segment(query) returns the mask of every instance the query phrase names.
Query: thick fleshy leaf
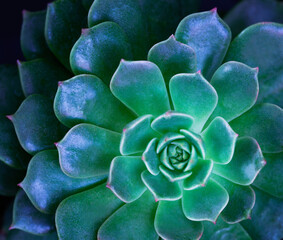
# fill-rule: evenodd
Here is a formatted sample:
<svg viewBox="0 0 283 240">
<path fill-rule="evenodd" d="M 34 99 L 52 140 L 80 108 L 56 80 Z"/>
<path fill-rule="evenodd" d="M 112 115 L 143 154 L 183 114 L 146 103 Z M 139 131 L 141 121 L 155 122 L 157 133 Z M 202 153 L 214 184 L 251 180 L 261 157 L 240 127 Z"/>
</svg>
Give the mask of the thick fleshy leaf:
<svg viewBox="0 0 283 240">
<path fill-rule="evenodd" d="M 146 169 L 140 157 L 122 156 L 118 156 L 120 157 L 116 157 L 112 160 L 109 172 L 109 176 L 107 185 L 118 198 L 127 203 L 134 201 L 140 197 L 146 190 L 146 187 L 143 182 L 141 178 L 141 173 Z"/>
<path fill-rule="evenodd" d="M 160 117 L 155 118 L 151 124 L 152 129 L 161 133 L 172 132 L 179 132 L 180 129 L 189 129 L 193 123 L 194 119 L 189 115 L 181 113 L 169 111 L 164 114 L 159 116 Z"/>
<path fill-rule="evenodd" d="M 0 113 L 4 115 L 11 114 L 15 112 L 20 104 L 24 98 L 24 96 L 21 87 L 18 70 L 16 66 L 14 65 L 5 65 L 1 64 L 0 67 Z"/>
<path fill-rule="evenodd" d="M 33 94 L 41 94 L 53 99 L 55 95 L 57 88 L 58 81 L 62 81 L 72 76 L 65 68 L 53 61 L 45 59 L 36 59 L 36 60 L 24 62 L 18 62 L 18 66 L 19 70 L 21 83 L 23 91 L 26 97 Z"/>
<path fill-rule="evenodd" d="M 201 222 L 191 221 L 185 217 L 184 213 L 183 213 L 181 200 L 176 201 L 161 201 L 159 202 L 156 214 L 155 219 L 154 225 L 157 232 L 163 239 L 172 240 L 195 240 L 200 239 L 203 231 L 203 226 Z"/>
<path fill-rule="evenodd" d="M 283 198 L 283 176 L 282 172 L 283 166 L 283 152 L 279 152 L 281 153 L 265 154 L 264 155 L 264 159 L 265 157 L 267 163 L 265 167 L 261 170 L 259 174 L 255 180 L 253 184 L 260 189 L 274 196 L 279 198 Z"/>
<path fill-rule="evenodd" d="M 283 110 L 279 107 L 275 105 L 271 104 L 259 104 L 250 109 L 250 110 L 238 118 L 237 118 L 230 123 L 230 126 L 239 134 L 243 136 L 251 136 L 257 140 L 263 152 L 272 153 L 281 152 L 283 149 Z"/>
<path fill-rule="evenodd" d="M 29 12 L 24 10 L 23 13 L 23 21 L 21 31 L 21 49 L 26 59 L 30 60 L 42 57 L 51 57 L 51 53 L 46 43 L 46 41 L 44 35 L 44 31 L 46 15 L 46 11 Z"/>
<path fill-rule="evenodd" d="M 48 234 L 41 236 L 30 234 L 26 232 L 18 230 L 11 230 L 7 235 L 7 240 L 58 240 L 57 232 L 55 231 L 49 234 Z"/>
<path fill-rule="evenodd" d="M 226 56 L 225 61 L 238 61 L 246 64 L 251 67 L 259 67 L 259 72 L 258 76 L 259 84 L 259 91 L 258 102 L 268 102 L 277 104 L 283 108 L 283 99 L 282 94 L 283 86 L 282 82 L 283 76 L 283 25 L 275 23 L 262 23 L 253 25 L 244 30 L 239 36 L 235 38 L 231 44 Z"/>
<path fill-rule="evenodd" d="M 260 240 L 274 240 L 283 239 L 283 200 L 271 196 L 259 190 L 254 189 L 256 194 L 256 202 L 252 212 L 251 219 L 252 220 L 248 220 L 241 222 L 242 225 L 253 239 Z"/>
<path fill-rule="evenodd" d="M 151 174 L 156 175 L 160 172 L 159 167 L 160 163 L 159 158 L 156 152 L 156 148 L 158 140 L 157 138 L 153 138 L 148 144 L 145 150 L 142 155 L 142 159 L 144 162 L 147 168 L 147 169 Z"/>
<path fill-rule="evenodd" d="M 184 140 L 185 138 L 185 136 L 179 133 L 169 132 L 163 135 L 162 136 L 159 140 L 159 142 L 158 142 L 156 150 L 157 154 L 158 154 L 167 146 L 171 143 L 176 140 Z"/>
<path fill-rule="evenodd" d="M 59 153 L 60 165 L 64 173 L 72 177 L 83 178 L 104 175 L 108 173 L 111 161 L 114 157 L 120 155 L 119 150 L 120 134 L 115 132 L 89 124 L 79 124 L 72 128 L 59 143 L 56 143 Z"/>
<path fill-rule="evenodd" d="M 115 23 L 111 22 L 106 22 L 95 26 L 89 29 L 83 29 L 80 37 L 73 47 L 70 56 L 70 63 L 73 71 L 76 75 L 85 73 L 86 74 L 93 74 L 97 76 L 101 79 L 108 85 L 113 74 L 122 58 L 130 59 L 132 55 L 129 43 L 125 34 L 121 28 Z"/>
<path fill-rule="evenodd" d="M 222 164 L 226 164 L 230 162 L 233 156 L 237 137 L 238 136 L 229 125 L 222 117 L 216 117 L 209 125 L 201 134 L 204 142 L 206 153 L 206 159 L 210 159 L 217 163 Z"/>
<path fill-rule="evenodd" d="M 196 55 L 193 49 L 187 45 L 181 43 L 177 41 L 173 35 L 170 38 L 155 45 L 151 48 L 148 54 L 148 60 L 154 63 L 158 66 L 162 73 L 167 87 L 169 84 L 169 80 L 175 75 L 179 73 L 193 73 L 197 71 L 196 62 Z"/>
<path fill-rule="evenodd" d="M 111 216 L 112 213 L 122 205 L 122 203 L 110 190 L 106 188 L 105 183 L 92 189 L 74 195 L 69 197 L 62 202 L 59 206 L 56 212 L 56 223 L 58 234 L 61 240 L 77 240 L 82 238 L 85 240 L 93 240 L 97 233 L 99 228 L 106 219 Z"/>
<path fill-rule="evenodd" d="M 229 195 L 229 201 L 227 205 L 221 214 L 221 216 L 227 223 L 232 224 L 250 218 L 251 213 L 252 209 L 254 206 L 256 198 L 255 194 L 253 190 L 250 186 L 244 186 L 238 185 L 224 179 L 215 175 L 213 175 L 213 179 L 215 180 L 225 188 Z"/>
<path fill-rule="evenodd" d="M 210 160 L 203 160 L 199 159 L 196 165 L 192 170 L 192 175 L 188 178 L 184 180 L 183 185 L 184 189 L 186 190 L 190 190 L 195 189 L 199 187 L 204 187 L 211 173 L 213 166 L 213 162 Z"/>
<path fill-rule="evenodd" d="M 70 69 L 69 57 L 71 49 L 74 44 L 79 37 L 81 29 L 87 25 L 86 17 L 87 13 L 82 4 L 80 0 L 71 0 L 73 1 L 65 0 L 58 0 L 48 4 L 45 26 L 45 37 L 49 48 L 52 52 L 60 61 L 64 66 Z"/>
<path fill-rule="evenodd" d="M 0 116 L 0 161 L 1 161 L 12 167 L 20 169 L 28 167 L 27 166 L 27 165 L 29 157 L 27 153 L 23 150 L 19 143 L 15 132 L 14 127 L 10 120 L 3 116 Z"/>
<path fill-rule="evenodd" d="M 196 54 L 197 60 L 197 68 L 203 72 L 204 76 L 210 79 L 215 70 L 217 69 L 223 60 L 231 40 L 231 33 L 229 28 L 223 20 L 219 18 L 215 8 L 210 11 L 205 12 L 192 14 L 183 19 L 180 23 L 176 31 L 176 39 L 179 41 L 192 47 Z"/>
<path fill-rule="evenodd" d="M 227 204 L 229 200 L 229 196 L 227 192 L 223 187 L 213 180 L 210 179 L 205 187 L 193 189 L 193 190 L 183 190 L 183 196 L 182 200 L 183 208 L 184 213 L 187 218 L 193 221 L 206 221 L 204 220 L 215 222 L 220 214 Z"/>
<path fill-rule="evenodd" d="M 193 117 L 194 121 L 193 126 L 194 131 L 200 132 L 205 123 L 213 111 L 217 104 L 217 94 L 215 90 L 203 77 L 199 72 L 194 74 L 180 74 L 173 77 L 170 81 L 169 88 L 170 86 L 170 92 L 175 110 L 189 115 Z"/>
<path fill-rule="evenodd" d="M 27 196 L 24 191 L 20 190 L 17 194 L 15 199 L 13 211 L 13 221 L 10 229 L 18 229 L 32 234 L 39 235 L 43 235 L 51 232 L 55 230 L 55 215 L 46 214 L 39 212 L 32 204 Z"/>
<path fill-rule="evenodd" d="M 20 170 L 10 167 L 1 161 L 0 162 L 0 195 L 8 196 L 12 196 L 15 195 L 18 189 L 17 184 L 23 179 L 25 175 L 25 171 L 24 170 Z"/>
<path fill-rule="evenodd" d="M 245 112 L 252 107 L 255 103 L 257 99 L 259 89 L 257 77 L 258 69 L 253 69 L 244 64 L 237 62 L 229 62 L 224 64 L 219 68 L 217 70 L 213 76 L 210 82 L 215 89 L 217 93 L 218 97 L 218 103 L 214 111 L 210 117 L 211 120 L 218 116 L 222 117 L 228 122 L 239 116 Z"/>
<path fill-rule="evenodd" d="M 143 152 L 146 148 L 147 144 L 149 143 L 151 139 L 157 137 L 158 133 L 154 131 L 151 127 L 151 122 L 153 118 L 152 115 L 147 115 L 140 117 L 126 125 L 123 130 L 122 136 L 120 144 L 120 151 L 122 155 L 128 155 L 140 152 Z"/>
<path fill-rule="evenodd" d="M 110 88 L 113 94 L 122 102 L 132 110 L 138 115 L 151 114 L 155 116 L 162 114 L 170 109 L 168 95 L 166 89 L 165 83 L 161 73 L 159 69 L 155 64 L 148 61 L 121 61 L 121 62 L 112 79 L 110 84 Z"/>
<path fill-rule="evenodd" d="M 250 137 L 241 137 L 236 142 L 234 154 L 232 159 L 229 163 L 225 165 L 217 164 L 214 165 L 213 172 L 237 184 L 244 185 L 250 185 L 254 180 L 259 172 L 266 163 L 264 159 L 260 148 L 256 140 Z"/>
<path fill-rule="evenodd" d="M 148 48 L 148 39 L 146 26 L 146 22 L 143 15 L 138 1 L 128 0 L 108 0 L 107 2 L 103 0 L 96 0 L 92 5 L 88 15 L 88 23 L 89 27 L 91 27 L 102 22 L 107 21 L 111 21 L 117 23 L 123 30 L 126 34 L 128 39 L 131 44 L 134 58 L 137 59 L 145 59 Z"/>
<path fill-rule="evenodd" d="M 155 201 L 163 200 L 174 201 L 181 198 L 182 196 L 182 191 L 180 187 L 178 182 L 171 182 L 161 173 L 155 176 L 151 174 L 147 170 L 142 173 L 142 179 L 144 183 L 147 187 L 152 193 L 154 195 Z"/>
<path fill-rule="evenodd" d="M 29 153 L 33 155 L 40 151 L 48 149 L 54 148 L 54 142 L 59 140 L 65 133 L 65 129 L 60 123 L 55 116 L 53 109 L 52 102 L 46 97 L 38 94 L 34 94 L 25 99 L 15 114 L 9 117 L 12 121 L 14 125 L 19 141 L 22 147 Z"/>
<path fill-rule="evenodd" d="M 126 204 L 119 209 L 110 217 L 106 220 L 100 228 L 98 232 L 97 238 L 102 240 L 111 239 L 121 239 L 128 240 L 133 239 L 146 240 L 150 239 L 157 240 L 158 236 L 154 228 L 154 221 L 157 204 L 155 203 L 151 193 L 147 190 L 140 198 L 132 203 Z"/>
<path fill-rule="evenodd" d="M 193 172 L 181 172 L 174 170 L 176 169 L 172 170 L 171 170 L 166 167 L 162 165 L 160 165 L 159 168 L 163 175 L 171 182 L 177 181 L 188 178 L 192 173 Z"/>
<path fill-rule="evenodd" d="M 54 213 L 57 207 L 62 200 L 71 195 L 92 187 L 105 180 L 107 176 L 102 176 L 93 178 L 79 179 L 75 178 L 71 178 L 64 174 L 60 168 L 59 162 L 58 155 L 57 151 L 53 150 L 46 150 L 48 151 L 43 151 L 34 156 L 31 161 L 28 168 L 27 174 L 24 180 L 21 184 L 21 186 L 25 191 L 33 204 L 36 208 L 45 213 Z"/>
<path fill-rule="evenodd" d="M 92 123 L 98 126 L 106 128 L 115 131 L 121 132 L 123 128 L 126 124 L 134 119 L 134 115 L 119 101 L 114 97 L 107 86 L 97 77 L 90 75 L 80 75 L 59 83 L 59 85 L 54 102 L 54 108 L 57 118 L 68 127 L 72 127 L 80 123 Z"/>
</svg>

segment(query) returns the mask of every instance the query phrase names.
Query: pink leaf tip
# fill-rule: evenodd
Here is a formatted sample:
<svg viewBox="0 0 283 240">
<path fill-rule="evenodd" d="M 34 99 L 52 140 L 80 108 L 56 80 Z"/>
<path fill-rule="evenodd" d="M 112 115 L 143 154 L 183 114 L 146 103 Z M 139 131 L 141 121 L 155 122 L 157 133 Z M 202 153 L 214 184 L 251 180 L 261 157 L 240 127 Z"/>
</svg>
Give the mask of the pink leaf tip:
<svg viewBox="0 0 283 240">
<path fill-rule="evenodd" d="M 28 11 L 24 9 L 22 11 L 22 16 L 25 17 L 25 15 L 26 15 Z"/>
<path fill-rule="evenodd" d="M 203 234 L 203 232 L 199 235 L 198 240 L 200 240 Z"/>
<path fill-rule="evenodd" d="M 125 128 L 124 127 L 123 132 L 126 132 L 127 129 Z"/>
<path fill-rule="evenodd" d="M 12 225 L 7 229 L 9 230 L 13 230 L 14 228 L 14 226 Z"/>
<path fill-rule="evenodd" d="M 111 187 L 109 183 L 107 183 L 106 186 L 107 188 L 111 189 Z"/>
<path fill-rule="evenodd" d="M 251 220 L 251 216 L 249 215 L 248 214 L 247 219 Z"/>
<path fill-rule="evenodd" d="M 198 69 L 197 74 L 201 74 L 201 70 L 199 70 Z"/>
<path fill-rule="evenodd" d="M 16 185 L 19 187 L 22 188 L 22 183 L 20 183 Z"/>
<path fill-rule="evenodd" d="M 205 186 L 204 182 L 203 184 L 201 184 L 202 187 L 206 187 Z"/>
<path fill-rule="evenodd" d="M 21 64 L 21 62 L 18 58 L 17 63 L 17 65 L 20 66 Z"/>
<path fill-rule="evenodd" d="M 170 39 L 174 39 L 175 40 L 176 39 L 173 33 L 170 37 Z"/>
<path fill-rule="evenodd" d="M 125 61 L 125 59 L 121 58 L 120 63 L 124 63 Z"/>
<path fill-rule="evenodd" d="M 83 28 L 81 31 L 81 35 L 85 35 L 88 34 L 89 30 L 88 28 Z"/>
<path fill-rule="evenodd" d="M 54 144 L 57 148 L 59 144 L 60 143 L 56 142 Z"/>
<path fill-rule="evenodd" d="M 156 202 L 160 201 L 156 198 L 155 197 L 155 202 Z"/>
<path fill-rule="evenodd" d="M 144 155 L 140 158 L 144 161 L 145 161 L 145 159 Z"/>
<path fill-rule="evenodd" d="M 6 115 L 6 119 L 7 117 L 11 122 L 13 119 L 13 115 Z"/>
<path fill-rule="evenodd" d="M 217 7 L 215 7 L 209 11 L 213 12 L 211 13 L 216 13 L 217 11 Z"/>
<path fill-rule="evenodd" d="M 256 67 L 254 68 L 257 74 L 259 71 L 259 67 Z"/>
<path fill-rule="evenodd" d="M 58 87 L 60 87 L 63 83 L 63 81 L 58 81 Z"/>
<path fill-rule="evenodd" d="M 262 161 L 263 166 L 264 165 L 268 164 L 267 163 L 267 162 L 264 158 Z"/>
</svg>

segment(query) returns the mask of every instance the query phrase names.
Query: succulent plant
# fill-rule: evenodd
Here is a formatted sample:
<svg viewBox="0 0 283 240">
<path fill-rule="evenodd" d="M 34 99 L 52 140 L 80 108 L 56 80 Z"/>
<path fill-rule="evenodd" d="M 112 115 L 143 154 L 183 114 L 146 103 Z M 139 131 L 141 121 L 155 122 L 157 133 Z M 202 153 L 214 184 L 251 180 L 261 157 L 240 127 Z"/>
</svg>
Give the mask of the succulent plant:
<svg viewBox="0 0 283 240">
<path fill-rule="evenodd" d="M 216 10 L 190 15 L 181 21 L 174 36 L 151 47 L 155 43 L 166 38 L 179 20 L 166 17 L 167 11 L 159 12 L 159 7 L 150 1 L 142 1 L 142 12 L 135 1 L 95 1 L 89 11 L 88 18 L 89 29 L 83 29 L 80 37 L 78 32 L 84 24 L 85 11 L 93 2 L 61 0 L 48 6 L 45 34 L 48 47 L 44 45 L 43 28 L 45 20 L 45 12 L 33 14 L 25 13 L 26 18 L 23 26 L 22 47 L 29 62 L 18 63 L 22 84 L 26 99 L 14 115 L 10 116 L 22 147 L 34 156 L 29 164 L 27 175 L 20 185 L 25 192 L 19 190 L 15 202 L 12 228 L 43 236 L 34 236 L 30 239 L 56 239 L 54 216 L 56 211 L 56 227 L 60 239 L 139 239 L 249 239 L 282 239 L 282 174 L 282 109 L 269 102 L 282 106 L 282 25 L 274 23 L 257 24 L 245 29 L 230 45 L 231 35 L 229 27 L 218 17 Z M 9 239 L 28 239 L 25 233 L 13 230 Z M 70 29 L 63 13 L 67 8 L 74 24 Z M 62 140 L 55 144 L 58 150 L 53 149 L 53 142 L 59 140 L 66 132 L 67 128 L 71 128 Z M 55 117 L 50 99 L 54 97 L 58 80 L 58 88 L 54 102 Z M 173 2 L 164 1 L 176 7 L 172 14 L 179 9 Z M 143 19 L 144 15 L 149 16 L 145 25 Z M 31 45 L 29 40 L 31 36 L 34 41 Z M 165 17 L 167 24 L 161 24 Z M 73 77 L 69 70 L 78 76 Z M 260 57 L 263 51 L 265 58 Z"/>
</svg>

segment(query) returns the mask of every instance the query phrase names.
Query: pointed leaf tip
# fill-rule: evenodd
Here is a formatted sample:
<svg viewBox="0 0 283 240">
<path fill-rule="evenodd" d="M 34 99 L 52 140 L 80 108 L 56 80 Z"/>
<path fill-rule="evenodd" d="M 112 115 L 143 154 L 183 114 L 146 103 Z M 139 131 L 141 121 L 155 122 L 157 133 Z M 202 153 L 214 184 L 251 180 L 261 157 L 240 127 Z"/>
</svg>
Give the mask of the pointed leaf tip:
<svg viewBox="0 0 283 240">
<path fill-rule="evenodd" d="M 17 61 L 16 61 L 18 66 L 21 66 L 21 62 L 18 58 Z"/>
<path fill-rule="evenodd" d="M 213 12 L 211 13 L 217 13 L 217 7 L 215 7 L 209 11 Z"/>
<path fill-rule="evenodd" d="M 81 35 L 87 35 L 89 33 L 89 29 L 87 28 L 82 28 L 81 31 Z"/>
<path fill-rule="evenodd" d="M 22 181 L 21 183 L 18 183 L 17 186 L 21 188 L 24 187 L 22 185 Z"/>
<path fill-rule="evenodd" d="M 201 70 L 199 70 L 198 69 L 197 74 L 200 74 L 201 76 Z"/>
<path fill-rule="evenodd" d="M 7 117 L 11 122 L 13 119 L 13 115 L 6 115 L 6 119 Z"/>
<path fill-rule="evenodd" d="M 63 83 L 63 81 L 58 81 L 58 87 L 60 87 Z"/>
</svg>

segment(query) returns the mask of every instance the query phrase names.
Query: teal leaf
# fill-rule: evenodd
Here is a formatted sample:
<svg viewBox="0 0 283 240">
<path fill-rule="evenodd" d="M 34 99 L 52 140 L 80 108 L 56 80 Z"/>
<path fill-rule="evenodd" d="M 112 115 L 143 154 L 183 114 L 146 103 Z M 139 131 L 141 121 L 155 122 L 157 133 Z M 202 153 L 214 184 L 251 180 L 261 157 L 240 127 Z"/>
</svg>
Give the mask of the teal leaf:
<svg viewBox="0 0 283 240">
<path fill-rule="evenodd" d="M 250 185 L 255 179 L 261 169 L 262 169 L 266 162 L 265 162 L 260 148 L 256 140 L 250 137 L 242 137 L 237 140 L 233 157 L 229 163 L 225 165 L 215 164 L 213 169 L 213 173 L 221 176 L 237 184 L 244 185 Z"/>
<path fill-rule="evenodd" d="M 258 103 L 268 102 L 276 104 L 283 108 L 283 99 L 282 94 L 283 86 L 282 82 L 283 74 L 283 25 L 276 23 L 268 23 L 265 22 L 253 25 L 244 30 L 240 35 L 233 40 L 227 53 L 225 61 L 238 61 L 246 64 L 251 67 L 259 67 L 259 72 L 258 76 L 259 84 L 259 89 Z"/>
<path fill-rule="evenodd" d="M 181 200 L 176 201 L 161 201 L 159 202 L 156 214 L 155 219 L 154 225 L 157 232 L 163 239 L 172 240 L 195 240 L 200 239 L 203 231 L 203 226 L 201 222 L 190 221 L 190 220 L 186 218 L 182 210 Z"/>
<path fill-rule="evenodd" d="M 283 198 L 283 176 L 282 172 L 283 166 L 283 152 L 279 152 L 281 153 L 264 154 L 264 158 L 265 158 L 267 163 L 266 165 L 259 173 L 253 184 L 258 188 L 274 196 L 279 198 Z"/>
<path fill-rule="evenodd" d="M 213 175 L 213 179 L 215 180 L 225 188 L 229 195 L 229 201 L 227 205 L 223 211 L 222 210 L 221 216 L 227 223 L 232 224 L 239 222 L 246 219 L 250 218 L 252 209 L 254 206 L 256 199 L 255 193 L 251 187 L 249 186 L 243 186 L 235 184 L 222 178 L 215 175 Z"/>
<path fill-rule="evenodd" d="M 13 213 L 13 221 L 11 227 L 8 229 L 18 229 L 32 234 L 39 235 L 44 235 L 51 232 L 55 230 L 55 219 L 54 215 L 46 214 L 39 212 L 32 204 L 27 196 L 24 191 L 20 190 L 17 194 L 14 202 Z"/>
<path fill-rule="evenodd" d="M 194 119 L 189 115 L 181 113 L 169 111 L 164 114 L 159 116 L 160 117 L 155 118 L 151 124 L 152 129 L 163 134 L 167 132 L 179 132 L 180 129 L 186 129 L 188 130 L 192 126 Z"/>
<path fill-rule="evenodd" d="M 175 76 L 171 79 L 169 84 L 170 92 L 175 110 L 189 115 L 193 117 L 194 121 L 192 129 L 196 132 L 200 132 L 204 125 L 207 120 L 213 111 L 217 104 L 217 94 L 215 90 L 206 80 L 199 72 L 194 74 L 179 74 Z"/>
<path fill-rule="evenodd" d="M 182 191 L 180 187 L 178 182 L 171 182 L 161 173 L 155 176 L 150 174 L 147 170 L 142 173 L 142 179 L 147 188 L 151 191 L 154 196 L 155 200 L 155 201 L 166 200 L 170 201 L 174 201 L 181 198 L 182 196 Z"/>
<path fill-rule="evenodd" d="M 230 123 L 230 125 L 239 135 L 246 136 L 250 136 L 256 139 L 260 146 L 263 152 L 268 153 L 272 153 L 281 152 L 283 149 L 283 110 L 279 107 L 275 105 L 271 104 L 260 104 L 255 106 L 238 118 L 237 118 Z"/>
<path fill-rule="evenodd" d="M 63 172 L 69 176 L 79 178 L 85 178 L 104 175 L 108 173 L 111 161 L 115 156 L 120 155 L 119 150 L 120 134 L 112 131 L 89 124 L 79 124 L 72 128 L 59 143 L 55 143 L 59 152 L 60 165 Z"/>
<path fill-rule="evenodd" d="M 9 116 L 13 123 L 20 143 L 23 148 L 29 153 L 33 155 L 40 151 L 48 149 L 54 148 L 54 142 L 59 140 L 65 133 L 65 129 L 60 123 L 55 116 L 53 109 L 52 102 L 46 97 L 38 94 L 34 94 L 25 99 L 19 108 L 14 115 Z"/>
<path fill-rule="evenodd" d="M 141 174 L 145 169 L 144 163 L 142 162 L 141 157 L 122 156 L 116 157 L 112 160 L 110 168 L 108 180 L 107 187 L 111 189 L 114 194 L 121 200 L 127 203 L 132 202 L 138 199 L 146 190 L 146 188 L 141 178 Z"/>
<path fill-rule="evenodd" d="M 227 192 L 223 187 L 213 180 L 210 179 L 205 187 L 193 189 L 194 190 L 183 190 L 183 197 L 182 201 L 183 209 L 185 216 L 189 219 L 193 221 L 208 221 L 215 222 L 222 211 L 228 203 L 229 199 L 229 196 Z"/>
<path fill-rule="evenodd" d="M 192 14 L 183 19 L 178 26 L 177 30 L 175 35 L 177 40 L 192 47 L 196 54 L 197 62 L 197 68 L 202 71 L 204 76 L 209 80 L 216 69 L 217 69 L 223 60 L 231 40 L 231 34 L 230 30 L 228 26 L 217 14 L 216 9 L 211 9 L 213 10 L 204 12 Z"/>
<path fill-rule="evenodd" d="M 102 240 L 107 239 L 118 239 L 129 240 L 133 239 L 146 240 L 150 239 L 153 240 L 157 240 L 158 236 L 154 228 L 154 221 L 157 204 L 155 203 L 151 193 L 147 190 L 139 199 L 131 203 L 126 204 L 119 209 L 103 223 L 98 232 L 97 238 Z"/>
<path fill-rule="evenodd" d="M 229 125 L 222 117 L 216 117 L 209 125 L 201 134 L 203 139 L 206 151 L 206 159 L 210 159 L 217 163 L 222 164 L 226 164 L 230 162 L 233 156 L 237 137 L 238 136 Z"/>
<path fill-rule="evenodd" d="M 20 76 L 21 83 L 23 91 L 26 97 L 33 94 L 41 94 L 53 99 L 55 95 L 57 89 L 58 81 L 62 81 L 72 76 L 65 68 L 53 61 L 45 59 L 37 59 L 32 61 L 22 62 L 18 61 L 18 65 Z"/>
<path fill-rule="evenodd" d="M 95 186 L 100 183 L 104 180 L 106 180 L 106 175 L 102 176 L 93 178 L 80 179 L 76 178 L 71 178 L 64 174 L 60 168 L 59 162 L 58 155 L 57 151 L 53 150 L 47 150 L 39 153 L 33 157 L 29 165 L 26 176 L 24 180 L 20 185 L 24 190 L 35 207 L 41 211 L 45 213 L 54 213 L 57 207 L 62 200 L 71 195 L 80 192 L 84 190 Z"/>
<path fill-rule="evenodd" d="M 257 99 L 259 89 L 257 77 L 258 69 L 253 69 L 244 64 L 237 62 L 227 62 L 217 69 L 212 78 L 210 82 L 215 89 L 217 93 L 218 97 L 218 103 L 214 111 L 210 117 L 211 120 L 218 116 L 222 117 L 228 122 L 239 116 L 251 108 L 255 103 Z"/>
<path fill-rule="evenodd" d="M 65 0 L 58 0 L 48 4 L 45 26 L 45 37 L 47 44 L 49 48 L 52 52 L 66 68 L 70 69 L 69 57 L 72 47 L 78 38 L 79 38 L 81 29 L 87 25 L 86 18 L 87 13 L 82 4 L 80 0 L 71 0 L 73 1 Z"/>
<path fill-rule="evenodd" d="M 132 48 L 134 59 L 145 59 L 145 54 L 148 50 L 148 37 L 146 29 L 146 23 L 138 1 L 128 0 L 108 0 L 107 2 L 103 0 L 96 0 L 92 5 L 88 15 L 88 23 L 89 27 L 91 27 L 102 22 L 107 21 L 111 21 L 117 23 L 123 30 L 127 36 Z"/>
<path fill-rule="evenodd" d="M 122 202 L 108 189 L 106 187 L 104 183 L 94 188 L 71 196 L 62 201 L 59 206 L 56 212 L 56 224 L 59 237 L 62 240 L 77 240 L 82 238 L 82 236 L 84 240 L 93 240 L 97 233 L 99 228 L 106 219 L 111 216 L 113 212 L 121 206 L 122 206 Z"/>
<path fill-rule="evenodd" d="M 88 29 L 83 29 L 80 37 L 73 47 L 70 56 L 70 61 L 71 67 L 75 75 L 82 74 L 94 74 L 102 80 L 108 85 L 113 74 L 122 58 L 131 59 L 132 56 L 129 43 L 128 42 L 125 34 L 121 28 L 115 23 L 111 22 L 105 22 Z"/>
<path fill-rule="evenodd" d="M 141 117 L 140 117 L 126 125 L 123 130 L 122 136 L 120 144 L 120 151 L 122 155 L 128 155 L 136 153 L 143 152 L 146 148 L 151 139 L 156 137 L 159 134 L 151 128 L 151 122 L 153 118 L 152 115 L 145 115 Z"/>
<path fill-rule="evenodd" d="M 162 165 L 160 165 L 159 168 L 162 173 L 168 180 L 168 181 L 173 182 L 188 178 L 192 173 L 193 172 L 181 172 L 174 170 L 176 169 L 172 170 L 171 170 L 166 167 Z"/>
<path fill-rule="evenodd" d="M 169 80 L 175 75 L 179 73 L 193 73 L 197 71 L 196 62 L 196 55 L 193 49 L 187 45 L 181 43 L 177 41 L 173 35 L 166 40 L 156 44 L 150 50 L 148 54 L 148 60 L 154 63 L 158 66 L 162 73 L 167 87 L 169 86 Z"/>
<path fill-rule="evenodd" d="M 160 163 L 159 158 L 156 152 L 156 148 L 158 140 L 157 138 L 153 138 L 148 144 L 145 150 L 142 155 L 142 160 L 144 161 L 144 165 L 145 163 L 147 169 L 151 174 L 156 175 L 160 172 L 159 167 Z"/>
<path fill-rule="evenodd" d="M 163 135 L 162 136 L 159 140 L 159 142 L 158 142 L 156 150 L 157 154 L 159 154 L 163 149 L 174 141 L 182 140 L 185 139 L 185 136 L 179 133 L 169 132 Z"/>
<path fill-rule="evenodd" d="M 89 123 L 115 131 L 121 132 L 123 128 L 126 124 L 134 119 L 134 115 L 120 102 L 112 94 L 107 86 L 97 77 L 90 75 L 80 75 L 60 83 L 56 95 L 54 102 L 54 110 L 57 117 L 62 123 L 69 127 L 72 127 L 80 123 Z"/>
<path fill-rule="evenodd" d="M 159 69 L 155 64 L 148 61 L 126 61 L 122 60 L 118 68 L 113 76 L 110 84 L 110 88 L 113 94 L 122 102 L 127 106 L 134 112 L 139 116 L 147 114 L 151 114 L 155 116 L 162 114 L 170 109 L 168 95 L 166 89 L 165 83 L 162 75 Z"/>
<path fill-rule="evenodd" d="M 23 53 L 23 54 L 27 60 L 30 60 L 43 57 L 48 57 L 52 56 L 52 55 L 46 43 L 44 32 L 45 22 L 46 16 L 46 12 L 45 10 L 43 11 L 31 12 L 27 11 L 23 11 L 23 21 L 21 29 L 21 49 Z"/>
</svg>

